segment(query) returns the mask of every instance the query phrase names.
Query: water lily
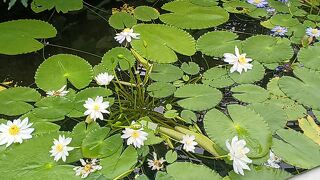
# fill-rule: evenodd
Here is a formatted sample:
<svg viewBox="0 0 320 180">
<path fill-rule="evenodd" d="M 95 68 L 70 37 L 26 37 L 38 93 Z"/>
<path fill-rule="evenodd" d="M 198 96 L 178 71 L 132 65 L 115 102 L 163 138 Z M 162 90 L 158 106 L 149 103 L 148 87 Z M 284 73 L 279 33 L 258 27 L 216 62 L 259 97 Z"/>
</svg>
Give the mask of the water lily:
<svg viewBox="0 0 320 180">
<path fill-rule="evenodd" d="M 194 152 L 195 148 L 195 147 L 198 143 L 195 140 L 195 136 L 193 135 L 185 135 L 181 138 L 183 139 L 180 141 L 183 145 L 183 149 L 189 152 Z"/>
<path fill-rule="evenodd" d="M 121 132 L 123 132 L 123 136 L 122 134 L 121 138 L 126 139 L 127 139 L 127 145 L 129 145 L 133 144 L 134 147 L 139 148 L 144 145 L 144 141 L 147 140 L 148 133 L 144 132 L 142 126 L 140 129 L 124 128 L 126 129 Z M 135 124 L 134 120 L 131 125 L 132 126 L 136 125 Z"/>
<path fill-rule="evenodd" d="M 8 121 L 7 120 L 7 124 L 1 124 L 0 127 L 0 145 L 2 145 L 6 144 L 6 148 L 7 147 L 14 143 L 20 143 L 20 144 L 26 139 L 31 139 L 32 137 L 31 133 L 34 131 L 34 128 L 29 128 L 31 127 L 33 123 L 28 123 L 28 119 L 27 117 L 22 120 L 18 119 L 12 121 L 14 122 Z"/>
<path fill-rule="evenodd" d="M 306 30 L 306 34 L 311 37 L 315 37 L 316 38 L 320 36 L 320 30 L 316 28 L 314 28 L 308 27 Z"/>
<path fill-rule="evenodd" d="M 53 90 L 46 92 L 47 96 L 58 96 L 63 97 L 61 96 L 66 96 L 69 91 L 66 91 L 66 85 L 63 86 L 63 87 L 58 90 L 55 91 Z"/>
<path fill-rule="evenodd" d="M 101 167 L 98 163 L 99 161 L 96 159 L 92 159 L 91 161 L 80 159 L 81 165 L 83 166 L 78 166 L 72 169 L 75 170 L 76 174 L 76 176 L 81 176 L 81 178 L 86 178 L 89 174 L 102 169 L 102 165 Z"/>
<path fill-rule="evenodd" d="M 246 145 L 246 144 L 245 140 L 238 140 L 238 136 L 234 136 L 232 140 L 230 145 L 229 140 L 226 140 L 226 146 L 228 149 L 229 150 L 229 154 L 228 154 L 230 158 L 233 162 L 233 168 L 235 173 L 239 174 L 244 175 L 244 173 L 243 169 L 251 170 L 247 164 L 248 163 L 252 163 L 252 160 L 247 157 L 246 154 L 250 151 L 249 148 L 245 147 Z"/>
<path fill-rule="evenodd" d="M 281 161 L 282 160 L 278 157 L 270 150 L 269 158 L 265 164 L 266 166 L 274 168 L 280 168 L 279 164 Z"/>
<path fill-rule="evenodd" d="M 271 30 L 273 33 L 273 35 L 285 36 L 285 33 L 289 32 L 288 31 L 286 27 L 276 26 Z"/>
<path fill-rule="evenodd" d="M 276 9 L 269 7 L 267 7 L 266 10 L 268 14 L 275 14 L 276 13 Z"/>
<path fill-rule="evenodd" d="M 153 159 L 148 159 L 148 166 L 153 170 L 158 170 L 158 171 L 162 169 L 163 169 L 165 160 L 164 159 L 162 156 L 159 160 L 157 157 L 157 155 L 154 151 L 153 153 Z"/>
<path fill-rule="evenodd" d="M 100 119 L 103 120 L 103 113 L 111 113 L 107 110 L 106 110 L 110 105 L 108 101 L 104 102 L 103 101 L 103 97 L 99 96 L 98 95 L 94 101 L 92 98 L 88 98 L 88 100 L 86 100 L 84 106 L 87 110 L 84 113 L 84 115 L 89 115 L 92 120 L 93 118 L 94 122 L 96 119 Z"/>
<path fill-rule="evenodd" d="M 112 80 L 114 77 L 113 75 L 109 75 L 109 74 L 105 72 L 106 73 L 102 73 L 98 74 L 95 78 L 95 82 L 96 81 L 98 85 L 109 85 Z"/>
<path fill-rule="evenodd" d="M 247 2 L 254 5 L 259 8 L 262 8 L 267 6 L 268 5 L 268 1 L 266 0 L 247 0 Z"/>
<path fill-rule="evenodd" d="M 278 0 L 279 2 L 286 3 L 289 1 L 287 0 Z"/>
<path fill-rule="evenodd" d="M 241 54 L 240 55 L 239 50 L 236 45 L 235 48 L 235 55 L 230 53 L 224 53 L 224 61 L 228 63 L 234 65 L 230 68 L 230 72 L 233 73 L 234 71 L 238 71 L 241 74 L 243 70 L 244 70 L 246 73 L 248 69 L 252 69 L 253 65 L 248 62 L 250 62 L 253 60 L 250 58 L 246 58 L 246 54 Z"/>
<path fill-rule="evenodd" d="M 51 153 L 51 156 L 54 156 L 54 160 L 57 161 L 60 159 L 61 159 L 65 162 L 66 161 L 66 157 L 69 156 L 68 150 L 69 151 L 70 151 L 74 149 L 73 147 L 68 147 L 67 145 L 71 143 L 72 139 L 73 138 L 65 138 L 64 134 L 63 136 L 59 135 L 58 141 L 57 139 L 54 139 L 53 144 L 54 144 L 49 152 Z"/>
<path fill-rule="evenodd" d="M 121 32 L 116 34 L 116 37 L 115 35 L 114 39 L 121 44 L 122 43 L 126 40 L 129 44 L 130 43 L 132 39 L 139 39 L 140 34 L 138 33 L 134 33 L 133 30 L 134 29 L 126 28 Z"/>
</svg>

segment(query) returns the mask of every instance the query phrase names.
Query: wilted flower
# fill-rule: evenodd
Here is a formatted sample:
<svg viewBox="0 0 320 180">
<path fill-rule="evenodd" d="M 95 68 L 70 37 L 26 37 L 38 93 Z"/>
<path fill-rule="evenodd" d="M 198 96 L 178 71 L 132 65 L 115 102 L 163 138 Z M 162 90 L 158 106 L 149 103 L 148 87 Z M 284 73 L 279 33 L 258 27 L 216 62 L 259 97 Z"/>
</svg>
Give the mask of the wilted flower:
<svg viewBox="0 0 320 180">
<path fill-rule="evenodd" d="M 276 26 L 271 30 L 273 33 L 273 35 L 285 36 L 285 33 L 289 32 L 288 31 L 286 27 Z"/>
<path fill-rule="evenodd" d="M 253 60 L 250 58 L 246 58 L 246 54 L 245 53 L 240 55 L 239 50 L 236 45 L 235 47 L 235 55 L 230 53 L 224 53 L 224 55 L 223 55 L 225 59 L 223 60 L 226 62 L 233 65 L 230 69 L 230 72 L 233 73 L 234 71 L 238 71 L 241 75 L 243 69 L 245 72 L 249 69 L 252 69 L 253 65 L 248 62 L 250 62 Z"/>
<path fill-rule="evenodd" d="M 62 96 L 60 97 L 65 96 L 66 96 L 69 91 L 66 91 L 66 85 L 63 86 L 63 87 L 58 90 L 54 91 L 54 90 L 49 91 L 46 93 L 48 97 L 49 96 Z"/>
<path fill-rule="evenodd" d="M 316 38 L 320 36 L 320 30 L 316 28 L 314 28 L 308 27 L 306 30 L 306 34 L 311 37 L 315 37 Z"/>
<path fill-rule="evenodd" d="M 139 39 L 140 34 L 138 33 L 134 33 L 133 30 L 134 29 L 126 28 L 120 33 L 117 33 L 115 37 L 114 38 L 115 40 L 121 44 L 122 43 L 126 40 L 129 44 L 130 43 L 132 39 Z"/>
<path fill-rule="evenodd" d="M 153 153 L 153 161 L 152 159 L 148 159 L 148 166 L 153 170 L 159 170 L 163 169 L 165 160 L 164 160 L 162 156 L 160 159 L 157 159 L 157 155 L 154 151 Z"/>
<path fill-rule="evenodd" d="M 98 85 L 109 85 L 112 80 L 114 77 L 113 75 L 109 75 L 109 74 L 105 72 L 106 73 L 102 73 L 98 74 L 95 78 L 95 82 L 96 81 Z"/>
<path fill-rule="evenodd" d="M 143 129 L 143 128 L 138 129 L 124 128 L 126 129 L 121 132 L 125 133 L 120 137 L 127 140 L 127 145 L 129 145 L 133 144 L 133 146 L 139 148 L 144 145 L 144 141 L 147 140 L 148 133 L 144 132 Z M 135 124 L 134 120 L 131 125 L 132 126 L 136 125 Z"/>
<path fill-rule="evenodd" d="M 268 1 L 264 0 L 247 0 L 247 2 L 254 5 L 259 8 L 262 8 L 268 5 Z"/>
<path fill-rule="evenodd" d="M 226 140 L 226 147 L 228 148 L 229 152 L 230 160 L 233 160 L 233 168 L 235 173 L 239 174 L 244 175 L 244 173 L 243 169 L 251 170 L 247 164 L 248 163 L 252 163 L 252 160 L 247 157 L 246 154 L 250 151 L 249 148 L 245 147 L 246 143 L 245 140 L 238 140 L 238 136 L 234 136 L 232 140 L 230 145 L 229 140 Z"/>
<path fill-rule="evenodd" d="M 6 144 L 6 147 L 10 146 L 13 143 L 22 143 L 24 139 L 31 139 L 32 137 L 31 133 L 34 131 L 34 128 L 29 128 L 31 127 L 33 123 L 29 123 L 28 125 L 28 118 L 26 118 L 21 121 L 20 119 L 13 120 L 13 122 L 9 121 L 7 121 L 7 124 L 1 124 L 0 127 L 0 145 L 2 145 Z"/>
<path fill-rule="evenodd" d="M 265 164 L 266 166 L 274 168 L 280 168 L 279 164 L 281 161 L 282 160 L 278 157 L 270 150 L 270 156 L 266 163 Z"/>
<path fill-rule="evenodd" d="M 84 113 L 84 115 L 89 115 L 92 120 L 93 118 L 94 122 L 96 119 L 100 119 L 103 120 L 103 113 L 111 113 L 107 110 L 106 109 L 110 106 L 108 101 L 104 102 L 103 101 L 103 97 L 99 96 L 98 95 L 94 101 L 92 98 L 88 98 L 88 100 L 86 100 L 84 106 L 87 110 Z"/>
<path fill-rule="evenodd" d="M 180 141 L 183 145 L 183 149 L 189 152 L 194 152 L 195 148 L 195 147 L 198 143 L 195 140 L 195 136 L 193 135 L 184 135 L 181 141 Z"/>
<path fill-rule="evenodd" d="M 65 138 L 64 134 L 63 136 L 59 135 L 59 139 L 54 139 L 53 143 L 55 144 L 51 147 L 51 152 L 50 150 L 51 156 L 54 156 L 54 160 L 57 161 L 60 159 L 61 159 L 65 162 L 66 161 L 66 157 L 69 156 L 68 150 L 69 151 L 70 151 L 74 149 L 73 147 L 68 147 L 67 145 L 71 143 L 72 138 Z"/>
<path fill-rule="evenodd" d="M 82 166 L 78 166 L 72 169 L 75 170 L 77 176 L 81 176 L 81 178 L 86 178 L 89 174 L 102 169 L 102 166 L 98 165 L 98 160 L 96 159 L 92 159 L 91 161 L 80 159 L 80 163 L 81 161 Z"/>
</svg>

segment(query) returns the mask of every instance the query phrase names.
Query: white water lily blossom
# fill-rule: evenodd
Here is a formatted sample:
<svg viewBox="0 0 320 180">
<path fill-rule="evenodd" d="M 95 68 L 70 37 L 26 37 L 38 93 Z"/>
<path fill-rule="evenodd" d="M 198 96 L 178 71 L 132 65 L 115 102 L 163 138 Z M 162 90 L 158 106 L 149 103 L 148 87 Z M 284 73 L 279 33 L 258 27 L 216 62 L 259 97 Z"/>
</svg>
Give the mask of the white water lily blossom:
<svg viewBox="0 0 320 180">
<path fill-rule="evenodd" d="M 92 98 L 87 98 L 89 99 L 85 101 L 84 107 L 87 109 L 84 113 L 84 115 L 89 115 L 92 120 L 93 118 L 94 122 L 96 119 L 100 119 L 103 120 L 103 113 L 105 113 L 109 114 L 110 112 L 107 110 L 106 110 L 110 105 L 109 101 L 103 102 L 103 97 L 99 96 L 98 95 L 94 101 Z"/>
<path fill-rule="evenodd" d="M 233 73 L 234 71 L 238 71 L 241 74 L 243 70 L 244 70 L 246 73 L 248 69 L 252 69 L 253 65 L 248 62 L 250 62 L 253 60 L 250 58 L 246 58 L 246 54 L 245 53 L 241 54 L 240 55 L 239 50 L 236 45 L 235 47 L 235 55 L 230 53 L 224 53 L 224 61 L 228 63 L 234 65 L 230 68 L 230 72 Z"/>
<path fill-rule="evenodd" d="M 106 73 L 102 73 L 98 74 L 95 78 L 95 82 L 96 81 L 98 85 L 106 85 L 104 86 L 111 84 L 109 83 L 113 80 L 114 76 L 113 75 L 109 75 L 109 74 L 105 72 Z"/>
<path fill-rule="evenodd" d="M 56 138 L 53 142 L 55 144 L 52 146 L 50 151 L 49 151 L 51 154 L 51 156 L 54 156 L 54 160 L 57 161 L 60 159 L 61 159 L 65 162 L 66 161 L 66 157 L 69 156 L 69 152 L 67 151 L 70 151 L 74 149 L 73 147 L 68 147 L 67 145 L 71 143 L 72 139 L 73 138 L 65 138 L 64 134 L 63 136 L 59 135 L 58 141 Z"/>
<path fill-rule="evenodd" d="M 129 44 L 132 40 L 133 39 L 139 39 L 140 34 L 138 33 L 134 33 L 133 30 L 134 29 L 126 28 L 121 32 L 116 34 L 116 37 L 115 35 L 114 39 L 121 44 L 122 43 L 126 40 Z"/>
<path fill-rule="evenodd" d="M 238 140 L 238 136 L 234 136 L 232 140 L 230 145 L 229 140 L 226 140 L 226 147 L 228 147 L 230 160 L 233 160 L 233 168 L 235 173 L 239 174 L 244 175 L 244 173 L 243 169 L 251 170 L 250 169 L 250 167 L 246 164 L 248 163 L 252 163 L 252 160 L 247 157 L 246 154 L 250 151 L 249 148 L 245 147 L 246 145 L 246 144 L 245 140 Z"/>
<path fill-rule="evenodd" d="M 183 139 L 180 141 L 183 145 L 183 149 L 189 152 L 193 152 L 194 154 L 195 147 L 198 143 L 195 140 L 195 136 L 193 135 L 185 135 L 181 138 Z"/>
<path fill-rule="evenodd" d="M 148 168 L 149 166 L 152 170 L 156 170 L 160 171 L 159 170 L 163 169 L 165 160 L 164 159 L 162 156 L 159 160 L 157 157 L 157 155 L 154 151 L 153 153 L 153 159 L 148 159 Z"/>
<path fill-rule="evenodd" d="M 63 87 L 58 90 L 55 91 L 53 90 L 46 92 L 47 96 L 60 96 L 61 97 L 66 96 L 69 91 L 66 90 L 66 85 L 63 86 Z"/>
<path fill-rule="evenodd" d="M 27 117 L 22 120 L 18 119 L 12 121 L 7 121 L 7 124 L 1 124 L 0 127 L 0 145 L 2 145 L 6 144 L 6 148 L 7 147 L 14 143 L 22 143 L 24 139 L 31 139 L 32 137 L 31 133 L 34 131 L 34 128 L 29 128 L 31 127 L 33 123 L 28 123 L 28 119 Z"/>
<path fill-rule="evenodd" d="M 277 157 L 270 149 L 270 153 L 269 158 L 265 164 L 266 166 L 274 168 L 280 168 L 279 162 L 280 164 L 281 160 L 279 157 Z"/>
<path fill-rule="evenodd" d="M 96 159 L 92 159 L 91 161 L 80 159 L 81 165 L 83 166 L 78 166 L 72 169 L 75 170 L 76 174 L 76 176 L 81 176 L 81 178 L 86 178 L 89 174 L 102 169 L 102 165 L 101 167 L 98 163 L 99 161 Z"/>
<path fill-rule="evenodd" d="M 126 139 L 127 139 L 127 145 L 129 145 L 133 144 L 134 147 L 139 148 L 144 145 L 144 141 L 147 140 L 148 133 L 144 132 L 143 129 L 143 128 L 138 129 L 124 128 L 126 129 L 121 132 L 123 132 L 123 136 L 122 134 L 121 138 Z M 131 125 L 131 126 L 136 124 L 135 123 L 134 120 Z"/>
</svg>

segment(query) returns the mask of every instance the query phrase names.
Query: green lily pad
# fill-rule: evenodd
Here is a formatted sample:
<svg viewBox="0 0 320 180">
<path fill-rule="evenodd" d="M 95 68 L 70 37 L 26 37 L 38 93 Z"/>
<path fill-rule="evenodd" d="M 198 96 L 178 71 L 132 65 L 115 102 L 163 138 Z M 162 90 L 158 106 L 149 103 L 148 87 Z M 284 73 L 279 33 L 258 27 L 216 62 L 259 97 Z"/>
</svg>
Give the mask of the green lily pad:
<svg viewBox="0 0 320 180">
<path fill-rule="evenodd" d="M 254 11 L 256 9 L 257 9 L 255 6 L 250 4 L 246 2 L 238 1 L 226 1 L 223 5 L 224 9 L 227 11 L 231 13 L 246 13 Z"/>
<path fill-rule="evenodd" d="M 171 13 L 160 14 L 160 20 L 165 23 L 171 25 L 184 29 L 202 29 L 211 27 L 215 27 L 224 23 L 229 20 L 229 14 L 222 8 L 217 6 L 213 6 L 207 7 L 197 5 L 187 1 L 175 1 L 164 4 L 161 8 Z"/>
<path fill-rule="evenodd" d="M 167 167 L 167 173 L 175 179 L 188 179 L 190 180 L 195 179 L 199 179 L 200 176 L 203 179 L 218 180 L 222 180 L 222 177 L 217 173 L 213 171 L 209 168 L 205 166 L 201 165 L 194 164 L 189 162 L 175 162 Z"/>
<path fill-rule="evenodd" d="M 245 140 L 250 151 L 248 154 L 249 157 L 256 158 L 262 157 L 269 153 L 269 149 L 271 145 L 272 141 L 271 132 L 267 124 L 264 120 L 259 114 L 248 108 L 244 106 L 236 105 L 228 105 L 228 111 L 231 119 L 227 116 L 221 112 L 216 109 L 212 109 L 205 115 L 204 122 L 204 127 L 209 138 L 215 142 L 222 148 L 227 151 L 225 144 L 227 139 L 231 140 L 236 134 L 241 139 Z"/>
<path fill-rule="evenodd" d="M 150 75 L 150 78 L 155 81 L 164 82 L 171 82 L 175 81 L 179 79 L 183 76 L 183 72 L 179 67 L 169 64 L 155 64 L 152 69 L 152 71 Z"/>
<path fill-rule="evenodd" d="M 262 87 L 250 84 L 243 84 L 232 88 L 231 91 L 233 92 L 233 96 L 237 99 L 243 102 L 252 103 L 256 103 L 265 101 L 269 97 L 269 93 L 263 88 Z"/>
<path fill-rule="evenodd" d="M 93 71 L 91 65 L 85 60 L 77 56 L 69 54 L 61 54 L 55 55 L 50 57 L 43 62 L 38 68 L 35 77 L 35 81 L 38 87 L 46 91 L 53 90 L 57 90 L 67 84 L 67 80 L 75 87 L 78 89 L 81 89 L 89 85 L 93 77 Z"/>
<path fill-rule="evenodd" d="M 110 26 L 116 29 L 121 29 L 130 28 L 137 24 L 137 20 L 131 15 L 125 12 L 118 12 L 112 15 L 111 15 L 108 21 Z"/>
<path fill-rule="evenodd" d="M 165 25 L 159 24 L 139 24 L 134 27 L 135 32 L 140 33 L 140 39 L 138 40 L 136 39 L 131 42 L 132 47 L 141 55 L 149 60 L 154 61 L 160 63 L 170 63 L 174 62 L 178 60 L 177 56 L 175 52 L 188 56 L 192 56 L 196 52 L 195 45 L 195 41 L 192 36 L 186 32 L 180 29 L 173 27 Z"/>
<path fill-rule="evenodd" d="M 177 89 L 177 90 L 174 94 L 175 97 L 184 99 L 177 101 L 178 105 L 184 108 L 195 111 L 200 111 L 209 109 L 214 107 L 221 101 L 222 97 L 222 93 L 218 90 L 209 86 L 201 84 L 189 84 L 181 87 Z"/>
<path fill-rule="evenodd" d="M 131 52 L 127 49 L 122 47 L 117 47 L 113 48 L 104 54 L 103 58 L 102 59 L 102 63 L 109 71 L 113 71 L 117 66 L 119 63 L 120 68 L 123 70 L 127 70 L 132 67 L 133 67 L 135 63 L 135 59 Z"/>
<path fill-rule="evenodd" d="M 167 97 L 171 95 L 175 92 L 176 88 L 173 84 L 164 82 L 157 82 L 150 84 L 147 89 L 147 92 L 148 90 L 150 96 L 158 98 L 162 98 Z"/>
<path fill-rule="evenodd" d="M 207 70 L 203 75 L 202 79 L 202 83 L 208 85 L 212 87 L 221 88 L 233 85 L 235 83 L 229 76 L 228 70 L 226 68 L 222 67 L 217 67 L 217 66 Z"/>
<path fill-rule="evenodd" d="M 235 46 L 239 46 L 240 42 L 239 40 L 235 40 L 238 38 L 238 35 L 232 32 L 224 31 L 213 31 L 205 34 L 200 37 L 197 41 L 197 50 L 202 52 L 204 54 L 209 56 L 222 57 L 224 53 L 233 53 L 235 48 Z"/>
<path fill-rule="evenodd" d="M 263 79 L 263 78 L 265 74 L 265 70 L 263 66 L 263 65 L 256 61 L 255 61 L 252 63 L 253 67 L 252 69 L 247 71 L 248 72 L 242 72 L 241 74 L 237 72 L 230 73 L 229 69 L 228 72 L 231 79 L 235 82 L 239 84 L 246 84 L 255 82 L 260 80 Z"/>
<path fill-rule="evenodd" d="M 183 64 L 182 62 L 181 68 L 185 73 L 191 75 L 195 75 L 199 73 L 200 69 L 199 65 L 198 64 L 194 62 L 190 62 L 188 63 L 184 62 Z"/>
<path fill-rule="evenodd" d="M 139 20 L 144 21 L 151 21 L 157 19 L 158 19 L 158 18 L 160 14 L 156 9 L 148 6 L 139 6 L 134 9 L 134 17 Z"/>
<path fill-rule="evenodd" d="M 245 175 L 243 176 L 239 174 L 236 174 L 233 170 L 230 174 L 229 172 L 229 176 L 231 179 L 244 180 L 255 180 L 259 179 L 260 180 L 268 180 L 273 179 L 282 180 L 287 179 L 292 176 L 291 174 L 283 170 L 279 169 L 271 168 L 264 166 L 250 166 L 251 171 L 245 171 Z"/>
<path fill-rule="evenodd" d="M 319 62 L 320 56 L 320 47 L 316 46 L 311 46 L 307 48 L 303 48 L 299 51 L 298 58 L 299 62 L 304 66 L 310 69 L 316 70 L 319 71 L 320 69 L 320 60 Z"/>
<path fill-rule="evenodd" d="M 79 10 L 83 8 L 83 1 L 81 0 L 67 0 L 69 1 L 53 0 L 48 1 L 46 0 L 33 0 L 31 4 L 31 8 L 34 12 L 38 13 L 42 12 L 46 10 L 50 10 L 54 8 L 55 8 L 57 12 L 61 12 L 66 13 L 70 11 L 74 11 Z"/>
</svg>

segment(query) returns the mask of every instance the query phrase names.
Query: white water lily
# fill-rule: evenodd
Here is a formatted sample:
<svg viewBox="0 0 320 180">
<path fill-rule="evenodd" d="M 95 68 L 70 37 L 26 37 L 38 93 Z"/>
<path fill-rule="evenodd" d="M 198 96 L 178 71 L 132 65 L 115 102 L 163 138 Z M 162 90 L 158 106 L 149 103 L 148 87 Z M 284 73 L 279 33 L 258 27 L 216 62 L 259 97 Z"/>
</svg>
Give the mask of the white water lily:
<svg viewBox="0 0 320 180">
<path fill-rule="evenodd" d="M 246 54 L 245 53 L 241 54 L 240 55 L 239 50 L 236 45 L 235 47 L 235 55 L 230 53 L 224 53 L 224 61 L 228 63 L 234 65 L 230 68 L 230 72 L 233 73 L 234 71 L 238 71 L 241 74 L 243 70 L 244 70 L 246 73 L 248 69 L 252 69 L 253 65 L 248 62 L 250 62 L 253 60 L 250 58 L 246 58 Z"/>
<path fill-rule="evenodd" d="M 144 141 L 147 140 L 148 133 L 147 133 L 143 131 L 143 128 L 138 129 L 124 128 L 126 129 L 121 132 L 125 133 L 120 137 L 127 140 L 127 145 L 129 145 L 133 144 L 133 146 L 139 148 L 144 145 Z M 131 125 L 135 125 L 135 124 L 134 120 Z"/>
<path fill-rule="evenodd" d="M 193 135 L 184 135 L 181 141 L 180 141 L 183 145 L 183 149 L 189 152 L 194 152 L 195 148 L 195 147 L 198 143 L 195 140 L 195 136 Z"/>
<path fill-rule="evenodd" d="M 104 102 L 103 101 L 103 97 L 99 96 L 98 95 L 94 101 L 92 98 L 88 98 L 88 100 L 86 100 L 84 106 L 87 110 L 84 113 L 84 115 L 89 115 L 92 120 L 93 118 L 94 122 L 96 119 L 100 119 L 103 120 L 103 113 L 111 113 L 107 110 L 106 110 L 110 105 L 108 101 Z"/>
<path fill-rule="evenodd" d="M 233 168 L 235 173 L 239 174 L 244 175 L 244 173 L 243 169 L 251 170 L 247 164 L 248 163 L 252 163 L 252 160 L 247 157 L 246 154 L 250 151 L 249 148 L 245 147 L 246 145 L 246 144 L 245 140 L 238 140 L 238 136 L 234 136 L 232 140 L 230 145 L 229 140 L 226 140 L 226 147 L 228 148 L 229 152 L 230 160 L 233 160 Z"/>
<path fill-rule="evenodd" d="M 269 158 L 265 164 L 266 166 L 274 168 L 280 168 L 279 162 L 280 164 L 281 160 L 279 157 L 277 157 L 270 149 L 270 153 Z"/>
<path fill-rule="evenodd" d="M 54 156 L 54 160 L 57 161 L 60 159 L 61 159 L 65 162 L 66 161 L 66 157 L 69 156 L 69 152 L 67 151 L 70 151 L 74 149 L 73 147 L 68 147 L 67 145 L 71 143 L 72 139 L 73 138 L 65 138 L 64 134 L 63 136 L 59 135 L 58 141 L 56 138 L 53 142 L 55 144 L 52 146 L 50 151 L 49 151 L 51 154 L 51 156 Z"/>
<path fill-rule="evenodd" d="M 80 159 L 81 165 L 83 166 L 78 166 L 72 169 L 75 170 L 76 174 L 76 176 L 81 176 L 81 178 L 86 178 L 89 174 L 102 169 L 102 165 L 101 167 L 98 163 L 98 160 L 96 159 L 92 159 L 91 161 Z"/>
<path fill-rule="evenodd" d="M 95 82 L 96 81 L 98 85 L 109 85 L 112 80 L 114 77 L 113 75 L 109 75 L 109 74 L 105 72 L 106 73 L 102 73 L 98 74 L 95 78 Z"/>
<path fill-rule="evenodd" d="M 134 29 L 126 28 L 121 32 L 116 34 L 116 37 L 115 35 L 114 39 L 121 44 L 122 43 L 126 40 L 129 44 L 130 43 L 132 39 L 139 39 L 140 34 L 138 33 L 134 33 L 133 30 Z"/>
<path fill-rule="evenodd" d="M 58 96 L 63 97 L 61 96 L 66 96 L 69 91 L 66 91 L 66 85 L 63 86 L 63 87 L 58 90 L 54 91 L 54 90 L 49 91 L 46 93 L 48 97 L 49 96 Z"/>
<path fill-rule="evenodd" d="M 154 151 L 153 153 L 153 159 L 148 159 L 148 166 L 153 170 L 159 170 L 163 169 L 165 160 L 164 159 L 162 156 L 159 160 L 157 157 L 157 155 Z"/>
<path fill-rule="evenodd" d="M 28 119 L 27 117 L 22 120 L 18 119 L 12 121 L 14 122 L 8 121 L 7 120 L 7 124 L 1 124 L 0 127 L 0 145 L 2 145 L 6 144 L 6 148 L 7 147 L 14 143 L 22 143 L 24 139 L 31 139 L 32 137 L 31 133 L 34 131 L 34 128 L 29 128 L 31 127 L 33 123 L 28 123 Z"/>
</svg>

